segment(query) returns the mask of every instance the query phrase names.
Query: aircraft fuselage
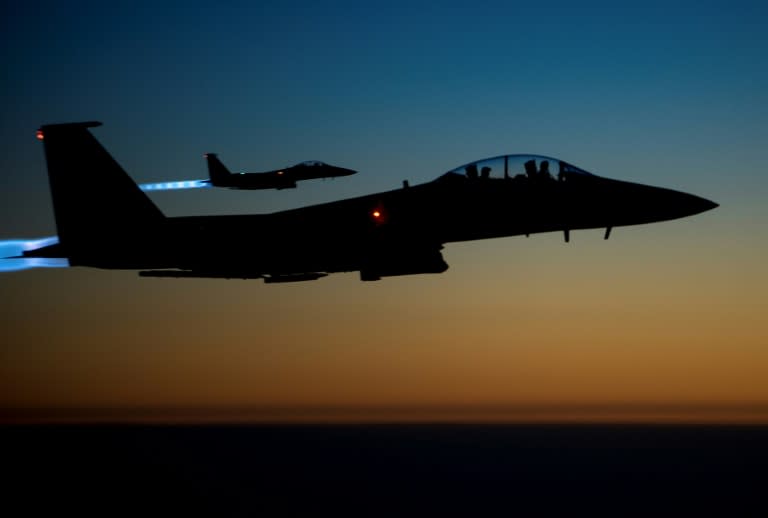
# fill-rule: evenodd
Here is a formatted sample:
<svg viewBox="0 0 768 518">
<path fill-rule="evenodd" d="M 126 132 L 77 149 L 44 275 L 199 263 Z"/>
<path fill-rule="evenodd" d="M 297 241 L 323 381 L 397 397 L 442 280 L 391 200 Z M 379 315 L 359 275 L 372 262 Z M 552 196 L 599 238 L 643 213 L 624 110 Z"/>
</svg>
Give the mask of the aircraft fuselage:
<svg viewBox="0 0 768 518">
<path fill-rule="evenodd" d="M 557 231 L 562 231 L 567 242 L 573 229 L 606 228 L 606 239 L 613 227 L 662 221 L 695 214 L 718 206 L 709 200 L 677 191 L 599 177 L 562 161 L 541 156 L 506 155 L 467 164 L 428 183 L 360 197 L 267 214 L 219 216 L 166 217 L 88 131 L 97 122 L 42 126 L 38 136 L 43 136 L 60 243 L 24 254 L 28 257 L 66 257 L 73 266 L 148 270 L 140 275 L 160 277 L 261 278 L 268 282 L 308 281 L 336 272 L 359 271 L 362 280 L 375 280 L 385 276 L 444 272 L 448 267 L 440 251 L 446 243 Z M 214 154 L 207 157 L 214 176 L 226 172 Z"/>
<path fill-rule="evenodd" d="M 716 205 L 707 200 L 677 191 L 593 176 L 562 181 L 521 178 L 491 179 L 472 179 L 457 177 L 444 177 L 430 183 L 329 203 L 262 215 L 169 218 L 166 238 L 174 243 L 172 249 L 181 249 L 173 268 L 213 270 L 223 254 L 234 259 L 227 264 L 239 271 L 267 271 L 284 274 L 306 271 L 335 272 L 361 270 L 371 259 L 395 249 L 407 256 L 410 250 L 417 257 L 431 249 L 438 250 L 445 243 L 558 231 L 625 226 L 674 219 L 706 210 Z"/>
</svg>

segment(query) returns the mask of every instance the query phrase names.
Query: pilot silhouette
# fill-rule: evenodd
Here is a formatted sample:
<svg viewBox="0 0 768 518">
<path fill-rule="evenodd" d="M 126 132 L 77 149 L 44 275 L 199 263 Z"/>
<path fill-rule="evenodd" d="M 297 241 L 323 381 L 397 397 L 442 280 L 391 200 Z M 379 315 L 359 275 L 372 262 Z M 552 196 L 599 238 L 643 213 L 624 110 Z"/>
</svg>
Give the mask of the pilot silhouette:
<svg viewBox="0 0 768 518">
<path fill-rule="evenodd" d="M 545 160 L 543 161 L 542 161 L 540 165 L 539 176 L 542 179 L 552 179 L 552 177 L 549 171 L 549 162 Z"/>
<path fill-rule="evenodd" d="M 476 179 L 478 178 L 478 174 L 477 165 L 475 164 L 471 164 L 467 166 L 466 167 L 466 173 L 468 178 L 472 179 Z"/>
<path fill-rule="evenodd" d="M 491 172 L 491 168 L 487 166 L 486 166 L 481 169 L 481 178 L 485 179 L 489 178 L 490 172 Z"/>
<path fill-rule="evenodd" d="M 530 179 L 535 179 L 536 175 L 536 167 L 535 160 L 530 160 L 524 163 L 524 165 L 527 177 Z"/>
</svg>

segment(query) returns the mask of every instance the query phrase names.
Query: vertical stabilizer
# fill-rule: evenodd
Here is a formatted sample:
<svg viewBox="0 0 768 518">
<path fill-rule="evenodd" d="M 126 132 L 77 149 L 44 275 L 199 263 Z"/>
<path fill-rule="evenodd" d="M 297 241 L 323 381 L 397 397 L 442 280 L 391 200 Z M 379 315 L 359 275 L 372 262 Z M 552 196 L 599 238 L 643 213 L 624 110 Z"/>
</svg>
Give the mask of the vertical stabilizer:
<svg viewBox="0 0 768 518">
<path fill-rule="evenodd" d="M 72 264 L 119 267 L 125 263 L 127 268 L 141 259 L 150 244 L 150 236 L 157 236 L 165 217 L 161 212 L 90 132 L 88 128 L 102 125 L 98 121 L 65 124 L 43 125 L 37 133 L 44 143 L 50 186 L 59 240 Z"/>
<path fill-rule="evenodd" d="M 207 162 L 211 184 L 218 187 L 223 187 L 230 186 L 232 174 L 220 160 L 216 153 L 207 153 L 205 156 Z"/>
</svg>

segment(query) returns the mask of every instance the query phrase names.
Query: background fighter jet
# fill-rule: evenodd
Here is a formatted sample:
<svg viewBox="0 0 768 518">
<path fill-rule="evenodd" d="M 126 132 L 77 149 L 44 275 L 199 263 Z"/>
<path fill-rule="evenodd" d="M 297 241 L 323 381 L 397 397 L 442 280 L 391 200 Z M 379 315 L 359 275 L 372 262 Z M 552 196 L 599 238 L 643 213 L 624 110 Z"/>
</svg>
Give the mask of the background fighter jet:
<svg viewBox="0 0 768 518">
<path fill-rule="evenodd" d="M 667 189 L 602 178 L 560 160 L 539 156 L 507 155 L 468 164 L 424 184 L 365 196 L 268 214 L 219 216 L 165 217 L 87 129 L 101 124 L 94 122 L 42 126 L 59 243 L 24 253 L 25 257 L 65 257 L 72 266 L 142 270 L 139 275 L 157 277 L 262 278 L 267 282 L 310 281 L 334 272 L 359 271 L 361 280 L 377 280 L 385 276 L 444 272 L 448 267 L 440 252 L 445 243 L 555 231 L 563 231 L 567 242 L 572 229 L 605 228 L 605 239 L 613 227 L 662 221 L 695 214 L 717 207 L 715 203 L 699 197 Z"/>
<path fill-rule="evenodd" d="M 209 153 L 205 155 L 207 161 L 210 179 L 209 183 L 216 187 L 226 187 L 236 189 L 276 189 L 295 188 L 298 181 L 345 176 L 356 174 L 354 170 L 334 166 L 318 161 L 306 161 L 287 168 L 272 171 L 252 173 L 231 173 L 223 164 L 215 153 Z"/>
</svg>

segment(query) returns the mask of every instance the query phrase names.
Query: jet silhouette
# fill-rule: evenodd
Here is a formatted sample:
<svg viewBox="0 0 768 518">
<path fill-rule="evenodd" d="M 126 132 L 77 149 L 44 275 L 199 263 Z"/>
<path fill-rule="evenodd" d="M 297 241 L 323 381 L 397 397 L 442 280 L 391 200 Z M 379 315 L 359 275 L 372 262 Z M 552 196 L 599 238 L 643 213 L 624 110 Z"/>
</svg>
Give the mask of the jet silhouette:
<svg viewBox="0 0 768 518">
<path fill-rule="evenodd" d="M 215 153 L 207 153 L 205 156 L 208 166 L 210 180 L 203 182 L 218 187 L 225 187 L 235 189 L 278 189 L 295 188 L 297 181 L 355 175 L 357 171 L 331 165 L 318 161 L 306 161 L 287 168 L 272 171 L 253 173 L 231 173 L 221 161 Z"/>
<path fill-rule="evenodd" d="M 166 217 L 92 135 L 89 128 L 101 125 L 97 121 L 41 126 L 38 135 L 43 139 L 59 243 L 24 253 L 26 257 L 67 257 L 70 265 L 112 269 L 138 269 L 144 277 L 260 278 L 269 283 L 313 280 L 337 272 L 359 271 L 361 280 L 370 281 L 390 276 L 444 272 L 448 267 L 440 252 L 446 243 L 557 231 L 563 232 L 567 242 L 573 229 L 605 228 L 606 240 L 614 227 L 649 223 L 685 217 L 718 207 L 714 202 L 683 192 L 600 177 L 561 160 L 531 155 L 506 155 L 467 164 L 444 174 L 433 181 L 386 192 L 268 214 L 212 216 Z"/>
</svg>

